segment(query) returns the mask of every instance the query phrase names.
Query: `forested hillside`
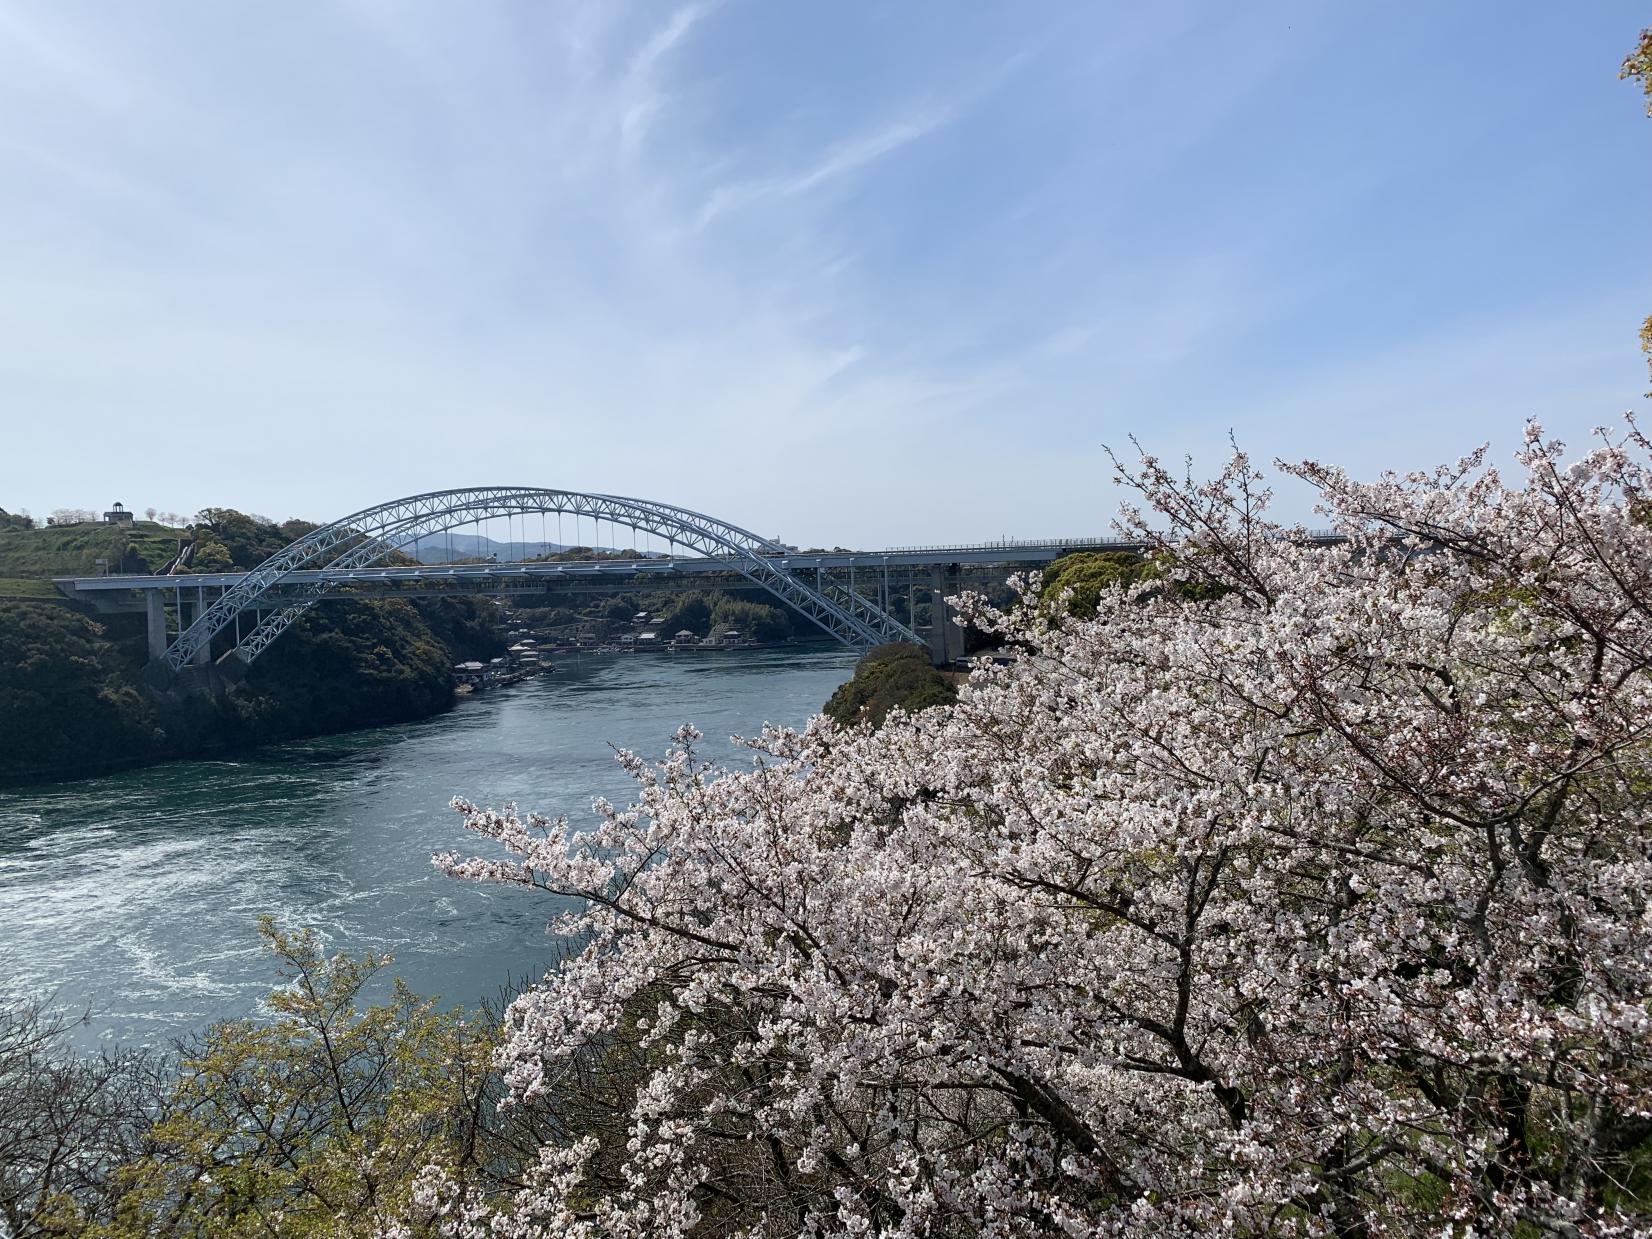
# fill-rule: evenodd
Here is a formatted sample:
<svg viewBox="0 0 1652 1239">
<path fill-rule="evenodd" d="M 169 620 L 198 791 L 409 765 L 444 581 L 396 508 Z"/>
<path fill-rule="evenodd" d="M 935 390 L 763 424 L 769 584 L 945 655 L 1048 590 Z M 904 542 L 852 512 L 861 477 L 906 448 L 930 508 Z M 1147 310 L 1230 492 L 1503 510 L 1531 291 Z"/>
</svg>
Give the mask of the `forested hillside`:
<svg viewBox="0 0 1652 1239">
<path fill-rule="evenodd" d="M 0 576 L 44 590 L 0 592 L 0 780 L 71 776 L 169 758 L 425 717 L 452 705 L 451 663 L 495 656 L 503 651 L 488 600 L 348 601 L 309 612 L 255 663 L 239 691 L 220 698 L 163 699 L 141 688 L 140 673 L 147 659 L 144 618 L 135 614 L 98 615 L 54 596 L 49 577 L 94 571 L 92 561 L 113 552 L 136 555 L 144 564 L 124 563 L 128 572 L 154 568 L 177 552 L 178 529 L 87 525 L 44 529 L 0 528 Z M 250 567 L 310 527 L 298 521 L 278 525 L 228 509 L 209 509 L 186 535 L 195 539 L 197 571 Z"/>
</svg>

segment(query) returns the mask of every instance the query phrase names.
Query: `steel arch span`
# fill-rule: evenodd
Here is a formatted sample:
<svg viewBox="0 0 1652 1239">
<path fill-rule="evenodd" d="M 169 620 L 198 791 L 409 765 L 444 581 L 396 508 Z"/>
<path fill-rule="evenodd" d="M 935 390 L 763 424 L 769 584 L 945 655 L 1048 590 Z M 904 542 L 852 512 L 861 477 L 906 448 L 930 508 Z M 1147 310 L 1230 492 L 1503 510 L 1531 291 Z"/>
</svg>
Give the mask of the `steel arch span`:
<svg viewBox="0 0 1652 1239">
<path fill-rule="evenodd" d="M 289 591 L 266 600 L 266 595 L 295 571 L 318 569 L 346 571 L 371 565 L 407 545 L 446 530 L 488 519 L 538 513 L 582 516 L 652 534 L 703 555 L 726 558 L 730 568 L 763 587 L 846 645 L 865 645 L 894 640 L 921 641 L 912 630 L 864 598 L 834 582 L 829 589 L 811 585 L 786 570 L 782 562 L 790 548 L 715 518 L 671 505 L 627 497 L 528 487 L 487 487 L 430 492 L 372 507 L 318 528 L 259 564 L 199 615 L 167 648 L 161 660 L 175 672 L 180 671 L 223 629 L 251 610 L 262 616 L 251 632 L 240 638 L 232 652 L 248 665 L 335 583 L 324 579 L 305 586 L 296 601 Z"/>
</svg>

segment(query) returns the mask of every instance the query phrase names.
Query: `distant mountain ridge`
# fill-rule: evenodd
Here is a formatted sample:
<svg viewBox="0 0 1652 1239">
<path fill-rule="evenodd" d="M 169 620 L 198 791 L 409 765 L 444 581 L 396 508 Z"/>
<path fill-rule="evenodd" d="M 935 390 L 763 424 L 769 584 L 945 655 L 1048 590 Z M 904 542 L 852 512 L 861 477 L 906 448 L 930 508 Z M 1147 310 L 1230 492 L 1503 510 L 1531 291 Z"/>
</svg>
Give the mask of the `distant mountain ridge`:
<svg viewBox="0 0 1652 1239">
<path fill-rule="evenodd" d="M 554 554 L 570 549 L 566 544 L 532 541 L 500 541 L 476 534 L 442 533 L 421 539 L 418 545 L 401 547 L 403 552 L 414 556 L 423 564 L 439 564 L 456 560 L 483 558 L 496 554 L 501 560 L 516 560 Z"/>
<path fill-rule="evenodd" d="M 414 556 L 423 564 L 438 564 L 462 560 L 483 559 L 496 554 L 502 563 L 553 555 L 585 545 L 532 541 L 502 541 L 476 534 L 438 533 L 422 539 L 417 546 L 402 545 L 401 552 Z M 663 551 L 638 551 L 643 558 L 668 558 Z M 611 548 L 590 548 L 605 552 Z"/>
</svg>

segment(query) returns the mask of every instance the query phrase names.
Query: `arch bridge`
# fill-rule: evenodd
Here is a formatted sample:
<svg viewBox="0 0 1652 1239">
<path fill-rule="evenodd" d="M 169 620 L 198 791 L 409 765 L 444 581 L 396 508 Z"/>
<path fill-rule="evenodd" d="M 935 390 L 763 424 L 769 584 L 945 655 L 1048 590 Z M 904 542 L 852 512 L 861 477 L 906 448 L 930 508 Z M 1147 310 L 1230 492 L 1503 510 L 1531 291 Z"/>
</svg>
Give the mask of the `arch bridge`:
<svg viewBox="0 0 1652 1239">
<path fill-rule="evenodd" d="M 896 640 L 921 641 L 914 630 L 834 576 L 816 572 L 813 582 L 789 570 L 784 561 L 793 549 L 717 518 L 663 503 L 627 497 L 531 487 L 488 487 L 430 492 L 365 509 L 311 531 L 235 580 L 211 605 L 202 605 L 156 660 L 157 668 L 175 675 L 193 663 L 205 662 L 215 636 L 233 627 L 235 643 L 217 662 L 235 672 L 249 665 L 307 609 L 360 572 L 445 531 L 493 519 L 542 514 L 573 515 L 659 537 L 673 548 L 740 575 L 814 622 L 828 635 L 852 647 Z"/>
</svg>

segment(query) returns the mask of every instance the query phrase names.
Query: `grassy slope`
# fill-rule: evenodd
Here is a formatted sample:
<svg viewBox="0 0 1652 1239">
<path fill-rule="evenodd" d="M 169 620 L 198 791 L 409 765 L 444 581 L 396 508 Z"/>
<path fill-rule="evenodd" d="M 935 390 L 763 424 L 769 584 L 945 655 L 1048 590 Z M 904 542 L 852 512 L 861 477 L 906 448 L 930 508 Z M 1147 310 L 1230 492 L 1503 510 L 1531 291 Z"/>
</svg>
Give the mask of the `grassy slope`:
<svg viewBox="0 0 1652 1239">
<path fill-rule="evenodd" d="M 0 578 L 46 579 L 56 576 L 91 575 L 99 571 L 95 561 L 101 557 L 116 563 L 128 544 L 135 544 L 152 568 L 159 568 L 175 554 L 181 531 L 155 523 L 142 521 L 126 526 L 95 524 L 25 530 L 0 530 Z"/>
<path fill-rule="evenodd" d="M 63 596 L 51 582 L 45 580 L 0 578 L 0 600 L 9 599 L 24 599 L 32 601 L 64 601 Z"/>
<path fill-rule="evenodd" d="M 95 561 L 102 557 L 117 566 L 127 545 L 134 543 L 149 566 L 157 569 L 173 558 L 181 531 L 151 522 L 137 522 L 128 526 L 93 524 L 25 530 L 0 530 L 0 602 L 22 599 L 46 601 L 62 597 L 50 583 L 51 577 L 92 575 L 101 571 Z"/>
</svg>

